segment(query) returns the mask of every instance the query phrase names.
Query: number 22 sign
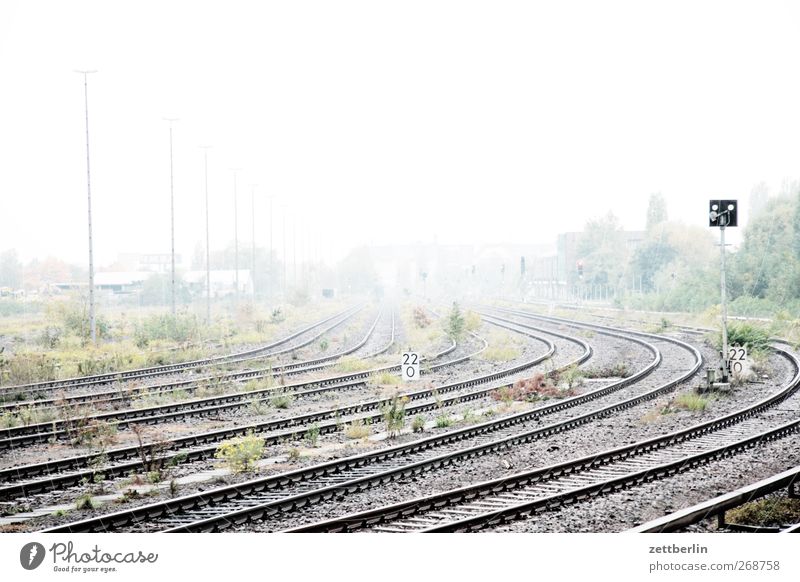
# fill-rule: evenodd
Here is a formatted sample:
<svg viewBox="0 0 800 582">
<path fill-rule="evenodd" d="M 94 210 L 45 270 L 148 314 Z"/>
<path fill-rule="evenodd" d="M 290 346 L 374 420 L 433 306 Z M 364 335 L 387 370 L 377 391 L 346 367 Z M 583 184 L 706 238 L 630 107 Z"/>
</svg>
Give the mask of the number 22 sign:
<svg viewBox="0 0 800 582">
<path fill-rule="evenodd" d="M 415 381 L 419 379 L 420 373 L 420 359 L 418 353 L 414 352 L 405 352 L 402 354 L 401 367 L 401 373 L 404 381 Z"/>
</svg>

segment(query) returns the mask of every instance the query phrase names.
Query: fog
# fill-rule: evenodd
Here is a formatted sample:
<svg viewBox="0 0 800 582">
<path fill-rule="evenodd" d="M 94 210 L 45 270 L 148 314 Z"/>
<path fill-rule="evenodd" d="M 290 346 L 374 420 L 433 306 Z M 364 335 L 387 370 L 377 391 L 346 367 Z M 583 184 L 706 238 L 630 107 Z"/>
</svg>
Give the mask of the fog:
<svg viewBox="0 0 800 582">
<path fill-rule="evenodd" d="M 74 69 L 97 69 L 89 78 L 89 116 L 96 263 L 102 268 L 124 252 L 169 252 L 169 153 L 167 117 L 173 117 L 177 247 L 188 258 L 204 240 L 203 145 L 208 145 L 211 249 L 223 249 L 233 238 L 233 167 L 239 168 L 240 239 L 250 241 L 252 184 L 255 188 L 256 243 L 270 244 L 269 196 L 274 197 L 274 247 L 281 252 L 283 215 L 327 261 L 336 261 L 357 244 L 452 243 L 552 243 L 559 232 L 581 229 L 587 220 L 613 211 L 627 229 L 642 229 L 650 193 L 663 192 L 671 218 L 704 226 L 709 198 L 746 198 L 755 184 L 764 180 L 773 192 L 795 175 L 800 154 L 800 81 L 796 73 L 798 7 L 785 4 L 671 3 L 656 7 L 636 2 L 568 2 L 533 5 L 528 2 L 297 2 L 274 3 L 5 1 L 0 8 L 0 161 L 0 250 L 15 248 L 24 260 L 52 255 L 79 264 L 86 263 L 86 175 L 83 79 Z"/>
</svg>

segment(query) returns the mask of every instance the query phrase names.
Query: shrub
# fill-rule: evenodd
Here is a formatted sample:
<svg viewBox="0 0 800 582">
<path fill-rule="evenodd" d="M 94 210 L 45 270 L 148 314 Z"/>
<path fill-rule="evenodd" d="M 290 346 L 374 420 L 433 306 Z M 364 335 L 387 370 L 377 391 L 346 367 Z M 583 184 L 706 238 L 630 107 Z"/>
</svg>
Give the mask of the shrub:
<svg viewBox="0 0 800 582">
<path fill-rule="evenodd" d="M 256 466 L 256 461 L 262 457 L 265 445 L 265 440 L 250 433 L 248 435 L 234 439 L 220 444 L 215 453 L 215 458 L 222 460 L 226 463 L 231 472 L 237 473 L 254 470 Z"/>
<path fill-rule="evenodd" d="M 290 394 L 283 394 L 281 395 L 277 395 L 270 399 L 270 404 L 274 407 L 280 409 L 287 409 L 291 404 L 293 400 L 293 396 Z"/>
<path fill-rule="evenodd" d="M 258 415 L 262 415 L 267 414 L 268 408 L 264 400 L 257 399 L 254 398 L 250 403 L 249 407 L 249 411 L 253 414 Z"/>
<path fill-rule="evenodd" d="M 445 330 L 447 334 L 452 340 L 457 341 L 460 339 L 464 332 L 465 326 L 465 321 L 458 304 L 454 302 L 451 309 L 450 313 L 445 322 Z"/>
<path fill-rule="evenodd" d="M 90 510 L 96 507 L 94 500 L 91 494 L 87 493 L 77 498 L 76 503 L 76 510 Z"/>
<path fill-rule="evenodd" d="M 418 306 L 413 308 L 412 313 L 413 322 L 416 327 L 421 329 L 426 328 L 430 325 L 431 321 L 424 307 Z"/>
<path fill-rule="evenodd" d="M 482 323 L 482 320 L 479 314 L 473 311 L 467 311 L 465 315 L 465 329 L 468 331 L 475 331 L 479 329 Z"/>
<path fill-rule="evenodd" d="M 568 388 L 571 389 L 582 384 L 583 382 L 583 372 L 578 366 L 573 364 L 558 375 L 558 380 L 566 383 Z"/>
<path fill-rule="evenodd" d="M 425 428 L 426 421 L 424 417 L 420 415 L 414 417 L 412 424 L 412 431 L 415 433 L 419 433 L 424 432 Z"/>
<path fill-rule="evenodd" d="M 326 352 L 329 346 L 329 343 L 327 339 L 324 338 L 320 341 L 319 346 L 320 350 L 324 352 L 325 350 Z"/>
<path fill-rule="evenodd" d="M 768 527 L 777 527 L 800 522 L 800 499 L 796 499 L 784 497 L 771 497 L 748 503 L 726 512 L 726 521 L 730 523 Z"/>
<path fill-rule="evenodd" d="M 371 434 L 371 430 L 369 426 L 364 423 L 363 419 L 356 419 L 348 425 L 345 431 L 345 436 L 349 439 L 359 439 L 367 437 Z"/>
<path fill-rule="evenodd" d="M 557 398 L 561 398 L 574 395 L 572 389 L 563 390 L 556 387 L 544 374 L 538 373 L 530 378 L 517 380 L 513 385 L 499 388 L 491 393 L 492 398 L 507 403 L 514 401 L 530 401 L 542 399 Z"/>
<path fill-rule="evenodd" d="M 453 422 L 454 422 L 448 415 L 444 414 L 440 414 L 436 419 L 435 423 L 437 428 L 446 428 L 452 426 Z"/>
<path fill-rule="evenodd" d="M 747 347 L 750 352 L 768 352 L 771 350 L 769 342 L 770 337 L 768 331 L 748 323 L 738 322 L 728 324 L 728 340 L 729 346 L 740 346 Z M 722 342 L 721 331 L 715 337 L 715 345 L 719 351 L 722 347 Z"/>
<path fill-rule="evenodd" d="M 320 434 L 320 429 L 319 425 L 315 423 L 311 425 L 305 434 L 305 440 L 309 447 L 317 447 L 318 441 Z"/>
<path fill-rule="evenodd" d="M 405 425 L 405 405 L 409 400 L 407 396 L 399 397 L 396 393 L 388 405 L 384 406 L 382 412 L 389 438 L 395 438 Z"/>
</svg>

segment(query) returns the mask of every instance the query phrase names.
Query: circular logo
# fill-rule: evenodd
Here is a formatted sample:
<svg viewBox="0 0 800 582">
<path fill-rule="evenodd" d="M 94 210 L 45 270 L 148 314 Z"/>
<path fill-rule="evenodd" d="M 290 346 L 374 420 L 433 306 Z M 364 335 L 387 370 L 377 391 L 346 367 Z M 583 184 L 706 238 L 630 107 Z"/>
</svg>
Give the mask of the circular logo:
<svg viewBox="0 0 800 582">
<path fill-rule="evenodd" d="M 20 552 L 20 562 L 23 568 L 27 570 L 33 570 L 40 566 L 45 557 L 45 549 L 43 545 L 37 542 L 30 542 L 23 546 Z"/>
</svg>

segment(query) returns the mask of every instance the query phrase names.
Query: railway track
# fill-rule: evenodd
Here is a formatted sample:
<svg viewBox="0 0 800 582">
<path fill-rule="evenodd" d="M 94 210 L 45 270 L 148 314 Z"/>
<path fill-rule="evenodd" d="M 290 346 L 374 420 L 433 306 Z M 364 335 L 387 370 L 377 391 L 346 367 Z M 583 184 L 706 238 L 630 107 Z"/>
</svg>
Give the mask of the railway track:
<svg viewBox="0 0 800 582">
<path fill-rule="evenodd" d="M 800 363 L 795 355 L 775 345 L 775 350 L 789 361 L 794 371 L 792 379 L 778 392 L 753 405 L 716 419 L 665 435 L 566 462 L 411 500 L 406 502 L 316 523 L 292 531 L 325 532 L 369 530 L 387 532 L 436 532 L 475 531 L 494 527 L 515 520 L 530 517 L 540 512 L 591 499 L 596 496 L 671 476 L 705 463 L 732 455 L 767 440 L 777 439 L 800 430 L 800 419 L 786 421 L 787 415 L 775 409 L 776 405 L 796 396 L 800 385 Z"/>
<path fill-rule="evenodd" d="M 337 431 L 344 416 L 375 410 L 388 403 L 389 399 L 379 399 L 312 413 L 214 430 L 147 444 L 146 451 L 159 450 L 162 462 L 191 462 L 212 457 L 217 449 L 215 443 L 251 432 L 258 433 L 269 433 L 265 438 L 267 444 L 277 444 L 287 439 L 301 437 L 308 425 L 329 420 L 319 426 L 321 434 Z M 87 479 L 91 480 L 101 473 L 105 480 L 115 478 L 143 469 L 140 446 L 129 446 L 102 451 L 103 458 L 112 464 L 99 469 L 91 467 L 101 453 L 84 454 L 67 458 L 0 470 L 0 500 L 9 499 L 76 485 Z M 399 371 L 400 365 L 395 365 L 348 374 L 306 385 L 311 387 L 304 391 L 305 396 L 364 385 L 366 379 L 374 374 L 387 371 Z M 434 394 L 452 392 L 460 386 L 455 384 L 408 394 L 412 400 L 429 398 Z M 427 373 L 464 362 L 487 347 L 483 341 L 483 347 L 477 352 L 429 366 Z M 435 360 L 452 352 L 456 345 L 452 345 L 430 359 Z M 360 416 L 371 422 L 381 419 L 380 413 Z M 448 406 L 458 401 L 458 397 L 442 399 L 442 406 Z M 428 403 L 420 408 L 430 409 L 433 405 Z M 467 395 L 463 398 L 474 398 L 476 395 Z"/>
<path fill-rule="evenodd" d="M 326 318 L 267 345 L 252 350 L 221 356 L 188 362 L 81 377 L 23 385 L 0 387 L 0 398 L 5 402 L 0 410 L 14 409 L 20 406 L 34 404 L 36 400 L 29 401 L 17 399 L 21 395 L 33 395 L 44 401 L 41 397 L 58 390 L 84 388 L 124 381 L 147 379 L 214 365 L 234 364 L 288 352 L 310 343 L 323 334 L 318 334 L 302 344 L 276 352 L 272 350 L 292 341 L 305 334 L 330 322 L 340 320 L 327 330 L 350 318 L 365 306 L 360 305 Z"/>
<path fill-rule="evenodd" d="M 800 524 L 786 524 L 781 527 L 764 527 L 725 523 L 725 512 L 786 488 L 789 498 L 800 499 L 800 466 L 791 469 L 746 486 L 640 525 L 626 531 L 630 533 L 664 533 L 681 531 L 692 525 L 711 518 L 717 518 L 718 530 L 735 531 L 753 533 L 800 533 Z"/>
<path fill-rule="evenodd" d="M 158 504 L 66 526 L 55 531 L 102 531 L 140 527 L 168 531 L 212 531 L 219 530 L 334 498 L 344 492 L 354 492 L 399 478 L 417 474 L 436 468 L 447 466 L 461 458 L 467 458 L 511 446 L 526 439 L 539 438 L 559 429 L 552 427 L 520 434 L 519 425 L 527 420 L 573 406 L 607 392 L 605 387 L 591 394 L 529 412 L 380 451 L 337 461 L 285 474 L 183 498 L 172 503 Z M 617 385 L 625 385 L 639 378 L 620 380 Z M 652 365 L 642 372 L 647 375 L 652 369 Z M 588 357 L 585 353 L 579 360 Z"/>
<path fill-rule="evenodd" d="M 460 382 L 408 394 L 413 403 L 405 408 L 408 415 L 436 411 L 443 407 L 451 406 L 462 402 L 484 397 L 495 388 L 487 388 L 442 399 L 441 395 L 454 392 L 502 378 L 522 369 L 526 369 L 551 357 L 555 351 L 555 346 L 547 340 L 540 340 L 549 347 L 546 352 L 531 360 L 509 369 Z M 316 477 L 324 481 L 339 471 L 335 467 L 341 469 L 350 461 L 340 462 L 333 462 L 294 472 L 293 475 L 271 477 L 226 488 L 222 494 L 222 498 L 243 495 L 253 489 L 281 489 L 284 497 L 291 496 L 291 491 L 284 491 L 287 487 L 306 486 L 309 478 Z M 147 509 L 140 508 L 121 513 L 127 515 L 127 524 L 140 524 L 143 520 L 153 525 L 152 512 L 157 512 L 167 519 L 181 503 L 195 503 L 200 511 L 204 510 L 201 506 L 218 498 L 217 489 L 210 498 L 202 494 L 174 500 L 180 503 L 176 506 L 169 502 L 157 504 L 155 508 Z M 391 450 L 359 456 L 366 460 L 355 460 L 355 464 L 370 463 L 377 459 L 392 458 L 398 454 L 397 449 L 403 449 L 402 456 L 413 452 L 414 446 L 410 447 L 395 447 Z M 119 527 L 109 525 L 103 516 L 99 522 L 72 526 L 72 531 L 103 531 Z M 421 397 L 429 396 L 438 395 L 438 400 L 429 399 L 419 404 L 413 404 Z M 379 421 L 383 415 L 379 414 L 367 417 L 367 422 Z M 122 517 L 114 513 L 113 522 L 118 525 Z M 231 500 L 238 508 L 242 508 L 242 502 Z M 330 424 L 331 432 L 338 429 L 335 424 Z M 321 430 L 325 433 L 326 425 L 320 425 Z M 217 506 L 216 511 L 221 511 L 223 507 Z"/>
<path fill-rule="evenodd" d="M 163 395 L 180 391 L 190 394 L 206 381 L 225 384 L 267 377 L 294 375 L 324 368 L 323 363 L 332 361 L 342 356 L 353 352 L 364 345 L 360 343 L 350 350 L 311 360 L 273 366 L 194 377 L 187 379 L 140 386 L 127 386 L 120 384 L 111 390 L 51 398 L 23 401 L 17 401 L 0 405 L 0 412 L 14 412 L 22 409 L 77 408 L 81 405 L 90 404 L 94 406 L 109 405 L 115 406 L 129 401 L 138 396 Z M 274 357 L 292 352 L 308 345 L 348 321 L 355 313 L 337 319 L 309 338 L 280 350 L 270 352 L 262 357 Z"/>
<path fill-rule="evenodd" d="M 300 389 L 314 382 L 239 392 L 183 401 L 162 405 L 100 413 L 50 422 L 10 428 L 0 431 L 0 450 L 18 448 L 36 443 L 49 442 L 57 438 L 68 438 L 82 426 L 92 422 L 112 422 L 119 427 L 142 422 L 152 424 L 167 422 L 192 416 L 209 416 L 249 405 L 254 399 L 263 401 L 287 389 Z M 347 349 L 332 355 L 286 366 L 281 371 L 285 374 L 297 374 L 320 370 L 335 364 L 336 360 L 363 347 L 375 331 L 382 314 L 379 314 L 362 340 Z M 274 376 L 274 370 L 257 370 L 223 376 L 225 383 L 263 377 L 266 373 Z M 367 357 L 373 357 L 387 351 L 394 342 L 394 314 L 392 314 L 392 324 L 391 341 L 384 347 Z M 174 389 L 182 388 L 200 381 L 187 381 L 175 385 Z M 337 382 L 326 382 L 326 386 L 331 389 Z M 347 379 L 338 384 L 347 384 Z M 364 384 L 353 384 L 350 378 L 351 386 Z"/>
</svg>

